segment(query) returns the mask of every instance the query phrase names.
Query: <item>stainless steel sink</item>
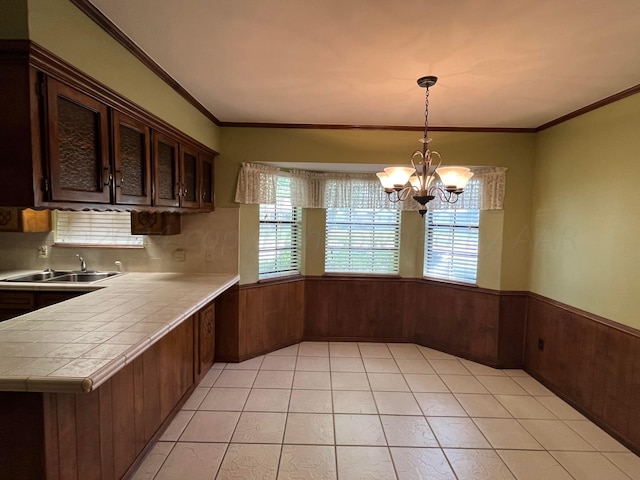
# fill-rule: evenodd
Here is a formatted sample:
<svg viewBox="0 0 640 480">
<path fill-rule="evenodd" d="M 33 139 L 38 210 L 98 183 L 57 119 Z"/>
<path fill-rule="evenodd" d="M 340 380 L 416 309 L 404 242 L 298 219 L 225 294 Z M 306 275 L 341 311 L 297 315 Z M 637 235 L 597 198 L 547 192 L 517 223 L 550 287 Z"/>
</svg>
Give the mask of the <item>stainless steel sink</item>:
<svg viewBox="0 0 640 480">
<path fill-rule="evenodd" d="M 121 272 L 74 272 L 68 274 L 56 277 L 55 277 L 49 281 L 62 282 L 71 282 L 86 283 L 93 282 L 101 280 L 121 274 Z"/>
<path fill-rule="evenodd" d="M 92 272 L 70 271 L 66 271 L 44 270 L 46 271 L 8 278 L 2 281 L 11 282 L 25 282 L 29 283 L 54 282 L 77 283 L 89 283 L 102 280 L 122 274 L 124 272 Z"/>
</svg>

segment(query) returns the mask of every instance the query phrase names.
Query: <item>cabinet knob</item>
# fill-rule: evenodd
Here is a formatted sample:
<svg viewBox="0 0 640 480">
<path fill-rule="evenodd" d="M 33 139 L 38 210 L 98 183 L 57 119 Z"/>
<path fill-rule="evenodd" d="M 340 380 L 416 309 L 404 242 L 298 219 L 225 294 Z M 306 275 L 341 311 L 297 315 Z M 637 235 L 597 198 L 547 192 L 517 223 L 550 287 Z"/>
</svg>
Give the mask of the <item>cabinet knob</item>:
<svg viewBox="0 0 640 480">
<path fill-rule="evenodd" d="M 109 186 L 111 183 L 113 178 L 112 176 L 110 167 L 106 166 L 108 167 L 104 167 L 104 178 L 107 180 L 105 181 L 103 180 L 104 187 L 105 186 Z"/>
<path fill-rule="evenodd" d="M 124 181 L 121 171 L 117 170 L 116 169 L 115 176 L 115 185 L 118 189 L 119 188 L 123 185 Z"/>
</svg>

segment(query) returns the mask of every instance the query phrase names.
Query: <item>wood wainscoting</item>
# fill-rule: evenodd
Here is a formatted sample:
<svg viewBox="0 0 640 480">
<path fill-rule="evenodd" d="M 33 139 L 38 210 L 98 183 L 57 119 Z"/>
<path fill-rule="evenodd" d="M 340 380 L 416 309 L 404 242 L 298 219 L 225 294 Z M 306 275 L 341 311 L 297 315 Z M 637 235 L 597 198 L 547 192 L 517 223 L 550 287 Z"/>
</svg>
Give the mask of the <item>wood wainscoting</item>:
<svg viewBox="0 0 640 480">
<path fill-rule="evenodd" d="M 521 368 L 527 292 L 504 292 L 417 279 L 404 279 L 393 277 L 332 276 L 298 277 L 240 286 L 227 291 L 216 303 L 216 361 L 241 361 L 303 340 L 348 341 L 414 342 L 496 367 Z"/>
<path fill-rule="evenodd" d="M 640 453 L 640 331 L 529 292 L 525 346 L 525 370 L 562 398 L 618 439 L 636 453 Z"/>
</svg>

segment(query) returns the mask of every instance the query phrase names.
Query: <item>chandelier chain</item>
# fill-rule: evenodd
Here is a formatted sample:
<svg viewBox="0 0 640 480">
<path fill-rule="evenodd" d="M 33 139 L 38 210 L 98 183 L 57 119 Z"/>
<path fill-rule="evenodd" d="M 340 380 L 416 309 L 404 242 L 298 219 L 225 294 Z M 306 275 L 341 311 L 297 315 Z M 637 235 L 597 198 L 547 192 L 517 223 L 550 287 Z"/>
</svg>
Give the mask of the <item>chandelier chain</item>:
<svg viewBox="0 0 640 480">
<path fill-rule="evenodd" d="M 425 110 L 424 131 L 424 139 L 425 143 L 424 145 L 426 146 L 428 139 L 428 121 L 429 99 L 429 88 L 427 85 L 426 89 L 425 100 Z"/>
</svg>

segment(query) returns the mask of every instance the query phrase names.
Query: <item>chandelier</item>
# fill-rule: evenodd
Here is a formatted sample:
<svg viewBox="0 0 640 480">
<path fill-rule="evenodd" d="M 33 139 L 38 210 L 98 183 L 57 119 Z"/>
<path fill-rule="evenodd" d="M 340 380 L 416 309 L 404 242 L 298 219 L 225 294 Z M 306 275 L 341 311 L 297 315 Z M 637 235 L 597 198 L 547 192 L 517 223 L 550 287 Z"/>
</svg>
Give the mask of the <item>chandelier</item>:
<svg viewBox="0 0 640 480">
<path fill-rule="evenodd" d="M 442 201 L 449 203 L 455 203 L 473 174 L 469 168 L 452 166 L 446 167 L 440 167 L 442 161 L 439 153 L 428 149 L 428 145 L 431 140 L 428 136 L 428 123 L 429 89 L 438 81 L 436 76 L 425 76 L 417 80 L 418 85 L 426 89 L 424 131 L 423 136 L 419 141 L 423 144 L 421 150 L 416 150 L 411 157 L 411 167 L 390 167 L 384 168 L 384 172 L 378 172 L 377 175 L 390 201 L 395 202 L 406 200 L 412 194 L 412 198 L 420 205 L 419 212 L 423 217 L 427 211 L 427 203 L 434 199 L 437 194 Z M 440 178 L 443 186 L 435 186 L 435 175 Z M 435 157 L 437 157 L 437 166 L 431 167 Z"/>
</svg>

